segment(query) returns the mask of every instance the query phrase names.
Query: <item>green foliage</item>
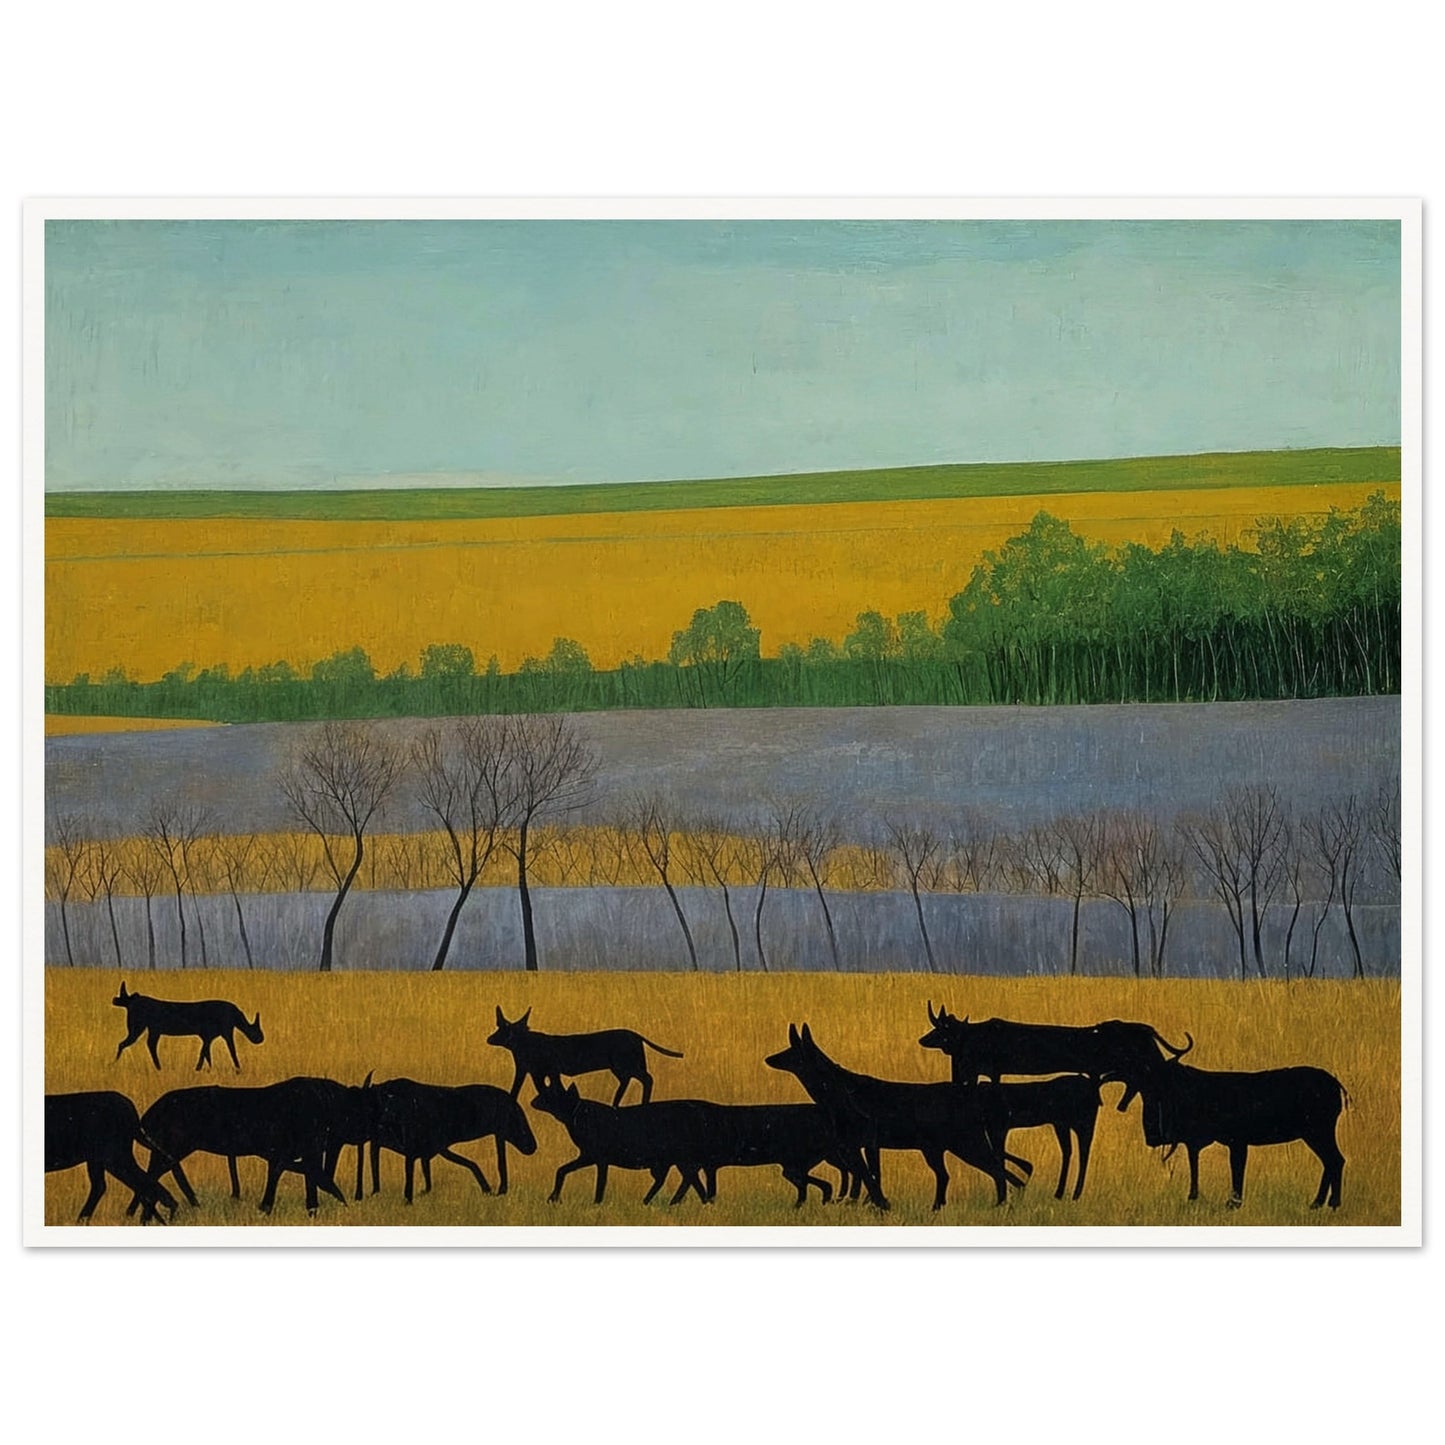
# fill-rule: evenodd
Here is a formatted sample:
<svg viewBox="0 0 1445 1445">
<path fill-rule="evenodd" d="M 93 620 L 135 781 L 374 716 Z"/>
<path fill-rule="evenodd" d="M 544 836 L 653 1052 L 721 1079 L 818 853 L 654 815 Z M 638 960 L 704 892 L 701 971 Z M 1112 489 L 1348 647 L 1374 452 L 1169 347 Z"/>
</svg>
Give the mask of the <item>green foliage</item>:
<svg viewBox="0 0 1445 1445">
<path fill-rule="evenodd" d="M 314 664 L 311 674 L 312 681 L 322 687 L 337 688 L 353 688 L 364 687 L 374 682 L 376 678 L 375 670 L 366 652 L 360 646 L 338 651 Z"/>
<path fill-rule="evenodd" d="M 420 677 L 430 680 L 444 680 L 469 677 L 475 674 L 475 661 L 472 649 L 458 643 L 428 645 L 420 655 Z"/>
</svg>

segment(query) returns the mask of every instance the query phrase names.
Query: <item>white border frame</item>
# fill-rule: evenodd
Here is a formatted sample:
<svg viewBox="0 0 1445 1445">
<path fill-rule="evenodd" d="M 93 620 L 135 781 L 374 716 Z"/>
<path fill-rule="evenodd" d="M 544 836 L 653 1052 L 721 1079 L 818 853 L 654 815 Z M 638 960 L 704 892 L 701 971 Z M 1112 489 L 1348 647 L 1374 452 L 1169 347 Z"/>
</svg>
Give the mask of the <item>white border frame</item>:
<svg viewBox="0 0 1445 1445">
<path fill-rule="evenodd" d="M 289 1247 L 778 1248 L 1113 1247 L 1349 1248 L 1422 1244 L 1423 1048 L 1423 541 L 1422 214 L 1417 199 L 895 199 L 675 199 L 308 200 L 250 199 L 45 199 L 26 202 L 23 220 L 23 334 L 22 801 L 23 1241 L 24 1245 L 104 1248 Z M 1401 415 L 1403 560 L 1401 793 L 1404 858 L 1401 885 L 1401 1223 L 1397 1226 L 867 1226 L 715 1226 L 237 1227 L 193 1226 L 174 1231 L 48 1226 L 43 1222 L 43 969 L 44 325 L 44 225 L 60 219 L 293 219 L 297 220 L 692 219 L 1245 220 L 1257 219 L 1394 220 L 1401 224 Z"/>
</svg>

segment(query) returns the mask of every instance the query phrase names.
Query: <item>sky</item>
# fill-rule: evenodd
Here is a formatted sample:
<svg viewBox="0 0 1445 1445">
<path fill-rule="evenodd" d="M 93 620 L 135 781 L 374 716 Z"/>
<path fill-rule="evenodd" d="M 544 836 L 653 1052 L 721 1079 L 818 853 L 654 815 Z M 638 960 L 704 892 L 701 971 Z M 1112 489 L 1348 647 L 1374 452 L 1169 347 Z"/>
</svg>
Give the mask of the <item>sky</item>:
<svg viewBox="0 0 1445 1445">
<path fill-rule="evenodd" d="M 1321 221 L 397 221 L 48 221 L 46 231 L 46 476 L 48 489 L 251 488 L 536 484 L 700 478 L 954 462 L 1052 460 L 1400 442 L 1400 247 L 1398 223 Z"/>
</svg>

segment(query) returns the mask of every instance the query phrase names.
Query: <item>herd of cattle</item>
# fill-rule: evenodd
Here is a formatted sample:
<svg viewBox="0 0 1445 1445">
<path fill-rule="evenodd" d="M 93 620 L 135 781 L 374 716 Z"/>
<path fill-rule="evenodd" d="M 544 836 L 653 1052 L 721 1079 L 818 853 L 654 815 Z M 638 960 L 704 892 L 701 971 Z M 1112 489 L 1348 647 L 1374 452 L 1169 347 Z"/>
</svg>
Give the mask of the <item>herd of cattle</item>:
<svg viewBox="0 0 1445 1445">
<path fill-rule="evenodd" d="M 562 1123 L 578 1153 L 555 1171 L 553 1202 L 574 1170 L 595 1169 L 595 1202 L 603 1203 L 610 1168 L 649 1172 L 648 1203 L 677 1171 L 676 1204 L 692 1191 L 704 1203 L 715 1199 L 720 1169 L 777 1166 L 803 1206 L 812 1187 L 826 1204 L 836 1195 L 889 1209 L 879 1163 L 883 1150 L 918 1151 L 935 1174 L 934 1210 L 946 1204 L 949 1154 L 988 1176 L 1000 1204 L 1034 1172 L 1031 1163 L 1007 1148 L 1012 1130 L 1050 1125 L 1060 1146 L 1061 1164 L 1055 1198 L 1064 1197 L 1073 1154 L 1078 1150 L 1073 1199 L 1083 1192 L 1103 1083 L 1122 1083 L 1121 1112 L 1140 1096 L 1145 1144 L 1188 1153 L 1191 1200 L 1197 1199 L 1200 1150 L 1217 1141 L 1230 1151 L 1232 1208 L 1241 1205 L 1248 1147 L 1301 1140 L 1319 1157 L 1323 1171 L 1312 1207 L 1339 1207 L 1344 1159 L 1336 1141 L 1336 1121 L 1348 1097 L 1338 1079 L 1317 1067 L 1293 1067 L 1254 1072 L 1205 1071 L 1180 1062 L 1195 1041 L 1173 1046 L 1148 1024 L 1114 1020 L 1082 1027 L 961 1019 L 929 1005 L 929 1031 L 918 1041 L 951 1059 L 949 1083 L 896 1082 L 846 1070 L 817 1045 L 807 1024 L 789 1027 L 787 1048 L 766 1058 L 767 1065 L 795 1076 L 811 1103 L 734 1105 L 691 1099 L 654 1101 L 646 1050 L 682 1058 L 628 1029 L 552 1035 L 530 1028 L 530 1011 L 511 1022 L 498 1010 L 489 1043 L 511 1052 L 516 1070 L 510 1091 L 484 1084 L 444 1087 L 402 1078 L 353 1086 L 304 1076 L 257 1088 L 207 1086 L 168 1091 L 141 1116 L 128 1096 L 111 1091 L 46 1095 L 45 1164 L 47 1172 L 86 1166 L 91 1188 L 78 1218 L 90 1219 L 111 1175 L 132 1193 L 127 1215 L 162 1222 L 179 1207 L 167 1177 L 192 1208 L 199 1203 L 183 1166 L 198 1151 L 228 1159 L 232 1197 L 240 1198 L 237 1158 L 260 1157 L 268 1168 L 260 1211 L 271 1212 L 283 1173 L 302 1175 L 307 1211 L 315 1213 L 321 1192 L 346 1202 L 334 1179 L 343 1147 L 356 1150 L 355 1198 L 362 1199 L 368 1147 L 373 1195 L 380 1189 L 380 1151 L 394 1151 L 405 1163 L 405 1201 L 412 1203 L 417 1165 L 428 1190 L 436 1157 L 467 1168 L 487 1194 L 493 1185 L 457 1145 L 495 1139 L 499 1194 L 508 1192 L 507 1145 L 529 1156 L 538 1145 L 518 1097 L 527 1078 L 536 1086 L 532 1106 Z M 157 1070 L 161 1037 L 199 1038 L 198 1071 L 222 1038 L 236 1063 L 235 1032 L 259 1045 L 262 1028 L 228 1001 L 174 1002 L 128 993 L 123 982 L 114 1003 L 126 1010 L 127 1030 L 115 1057 L 144 1035 Z M 584 1098 L 569 1078 L 610 1071 L 618 1084 L 611 1105 Z M 824 1164 L 838 1170 L 838 1187 L 813 1172 Z M 641 1086 L 642 1103 L 622 1104 L 633 1081 Z M 137 1143 L 150 1153 L 145 1168 L 136 1159 Z"/>
</svg>

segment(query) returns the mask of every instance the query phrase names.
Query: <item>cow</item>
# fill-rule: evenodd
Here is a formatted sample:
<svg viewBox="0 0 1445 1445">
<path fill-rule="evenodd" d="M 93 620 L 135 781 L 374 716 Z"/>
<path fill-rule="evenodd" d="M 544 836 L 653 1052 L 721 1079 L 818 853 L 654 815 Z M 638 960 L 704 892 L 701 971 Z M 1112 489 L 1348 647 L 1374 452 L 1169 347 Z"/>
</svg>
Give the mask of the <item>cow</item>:
<svg viewBox="0 0 1445 1445">
<path fill-rule="evenodd" d="M 1008 1171 L 1002 1148 L 1004 1125 L 989 1094 L 948 1083 L 893 1082 L 849 1071 L 832 1061 L 814 1041 L 807 1023 L 800 1029 L 790 1023 L 788 1048 L 765 1059 L 769 1067 L 794 1074 L 812 1099 L 827 1112 L 841 1145 L 861 1157 L 863 1183 L 870 1203 L 883 1210 L 889 1207 L 879 1179 L 879 1153 L 883 1148 L 920 1151 L 935 1175 L 934 1210 L 941 1209 L 946 1201 L 949 1178 L 945 1156 L 950 1152 L 993 1180 L 997 1204 L 1005 1203 L 1008 1185 L 1020 1186 L 1026 1181 Z"/>
<path fill-rule="evenodd" d="M 610 1071 L 619 1082 L 612 1105 L 619 1106 L 634 1078 L 641 1084 L 643 1104 L 650 1103 L 654 1079 L 646 1067 L 646 1047 L 669 1057 L 681 1058 L 684 1054 L 659 1046 L 633 1030 L 615 1029 L 573 1035 L 551 1035 L 530 1029 L 530 1007 L 518 1020 L 508 1021 L 498 1006 L 496 1010 L 496 1028 L 486 1042 L 508 1050 L 514 1057 L 515 1073 L 510 1095 L 516 1100 L 528 1075 L 539 1090 L 549 1083 L 563 1083 L 569 1078 L 592 1072 Z"/>
<path fill-rule="evenodd" d="M 1303 1141 L 1323 1163 L 1320 1185 L 1310 1208 L 1340 1207 L 1344 1157 L 1336 1141 L 1336 1122 L 1349 1097 L 1340 1081 L 1325 1070 L 1303 1065 L 1255 1072 L 1209 1071 L 1160 1058 L 1122 1081 L 1141 1095 L 1144 1138 L 1150 1148 L 1167 1148 L 1166 1160 L 1182 1145 L 1188 1156 L 1190 1172 L 1189 1201 L 1199 1199 L 1198 1161 L 1201 1150 L 1214 1142 L 1227 1146 L 1230 1155 L 1231 1191 L 1226 1207 L 1237 1210 L 1242 1204 L 1249 1146 Z"/>
<path fill-rule="evenodd" d="M 679 1166 L 683 1180 L 671 1203 L 678 1204 L 690 1189 L 704 1202 L 708 1196 L 696 1165 L 688 1162 L 695 1149 L 702 1122 L 690 1101 L 668 1101 L 621 1108 L 582 1098 L 576 1086 L 550 1082 L 539 1087 L 532 1106 L 560 1121 L 578 1150 L 577 1157 L 558 1167 L 549 1203 L 560 1202 L 564 1181 L 573 1170 L 596 1167 L 595 1204 L 603 1203 L 610 1167 L 650 1171 L 653 1184 L 642 1201 L 649 1204 L 662 1187 L 674 1164 Z"/>
<path fill-rule="evenodd" d="M 499 1180 L 497 1192 L 503 1195 L 508 1191 L 506 1148 L 509 1142 L 525 1156 L 536 1152 L 536 1140 L 520 1105 L 505 1090 L 481 1083 L 446 1088 L 403 1078 L 383 1082 L 375 1086 L 375 1121 L 371 1139 L 372 1194 L 379 1191 L 379 1154 L 383 1148 L 402 1155 L 405 1162 L 405 1202 L 412 1203 L 415 1165 L 420 1163 L 426 1191 L 431 1189 L 431 1159 L 438 1156 L 470 1170 L 485 1195 L 492 1192 L 490 1183 L 476 1162 L 454 1151 L 454 1144 L 495 1136 Z"/>
<path fill-rule="evenodd" d="M 77 1220 L 88 1223 L 107 1188 L 107 1173 L 131 1190 L 143 1207 L 141 1222 L 165 1222 L 157 1206 L 164 1206 L 174 1217 L 177 1201 L 152 1173 L 142 1170 L 133 1152 L 136 1142 L 152 1150 L 152 1169 L 159 1151 L 144 1131 L 137 1110 L 129 1098 L 113 1090 L 45 1095 L 44 1167 L 47 1174 L 86 1165 L 91 1187 Z"/>
<path fill-rule="evenodd" d="M 1100 1080 L 1106 1072 L 1119 1077 L 1139 1071 L 1165 1055 L 1180 1058 L 1194 1046 L 1192 1036 L 1187 1033 L 1184 1047 L 1173 1046 L 1148 1024 L 1114 1020 L 1083 1027 L 1025 1023 L 996 1019 L 973 1022 L 950 1015 L 945 1007 L 935 1013 L 930 1001 L 927 1009 L 931 1030 L 918 1041 L 922 1046 L 941 1050 L 950 1058 L 954 1082 L 971 1083 L 983 1077 L 997 1084 L 1003 1077 L 1073 1073 Z M 1125 1112 L 1135 1094 L 1126 1082 L 1126 1091 L 1117 1108 Z"/>
<path fill-rule="evenodd" d="M 161 1066 L 156 1045 L 161 1036 L 196 1037 L 201 1041 L 196 1071 L 212 1065 L 210 1050 L 215 1039 L 224 1039 L 238 1073 L 240 1066 L 234 1043 L 234 1033 L 238 1031 L 255 1045 L 264 1042 L 259 1012 L 250 1022 L 235 1004 L 222 1000 L 170 1001 L 129 993 L 124 979 L 112 1004 L 126 1011 L 127 1033 L 116 1049 L 115 1060 L 145 1033 L 150 1054 L 157 1071 Z"/>
<path fill-rule="evenodd" d="M 231 1163 L 233 1197 L 240 1197 L 234 1163 L 236 1156 L 258 1156 L 267 1163 L 267 1178 L 259 1209 L 270 1214 L 281 1175 L 290 1170 L 304 1175 L 307 1213 L 317 1212 L 319 1191 L 346 1202 L 332 1178 L 341 1146 L 371 1137 L 373 1111 L 371 1075 L 361 1087 L 347 1086 L 325 1078 L 299 1077 L 261 1088 L 211 1086 L 170 1091 L 155 1102 L 141 1120 L 145 1133 L 164 1153 L 161 1175 L 170 1171 L 191 1206 L 198 1201 L 181 1165 L 195 1151 L 226 1156 Z"/>
</svg>

